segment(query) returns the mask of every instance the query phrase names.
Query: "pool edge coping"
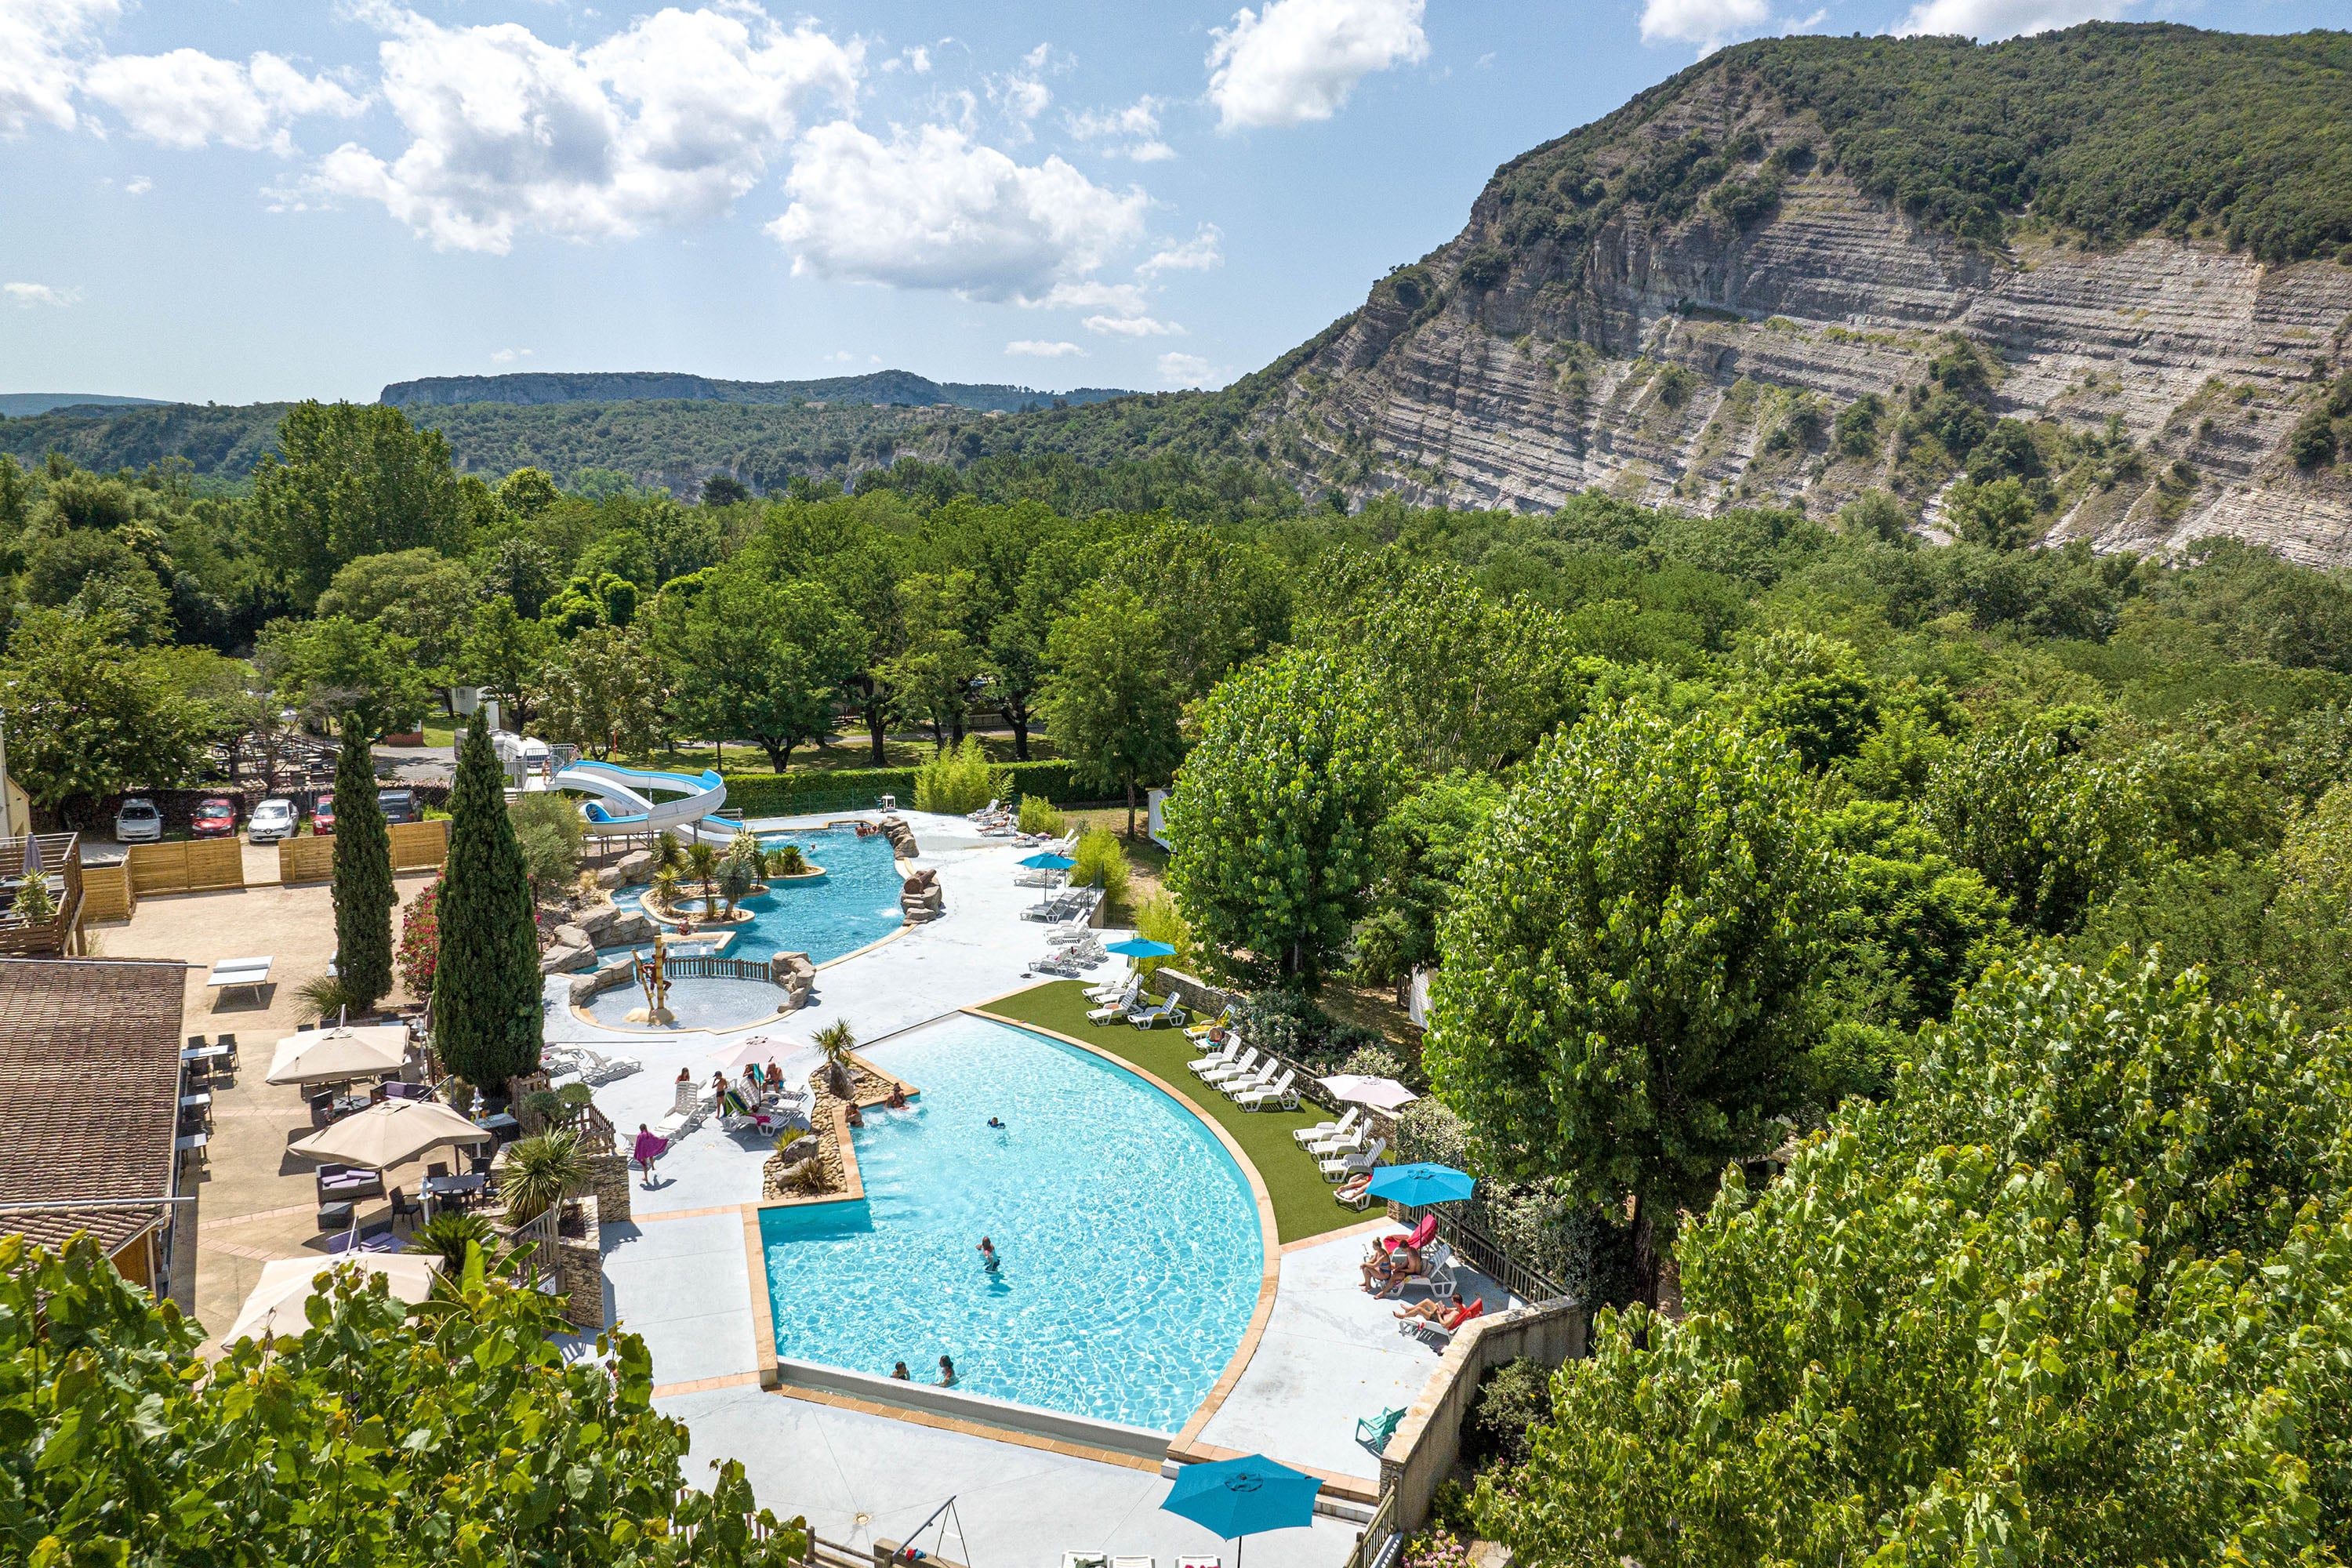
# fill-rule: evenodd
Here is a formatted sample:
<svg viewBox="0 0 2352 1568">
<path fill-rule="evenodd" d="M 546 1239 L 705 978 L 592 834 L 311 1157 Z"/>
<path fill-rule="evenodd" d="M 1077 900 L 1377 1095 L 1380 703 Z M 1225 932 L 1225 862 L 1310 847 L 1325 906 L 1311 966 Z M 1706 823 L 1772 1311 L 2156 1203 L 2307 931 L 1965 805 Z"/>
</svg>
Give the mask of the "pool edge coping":
<svg viewBox="0 0 2352 1568">
<path fill-rule="evenodd" d="M 1075 1047 L 1148 1082 L 1175 1101 L 1215 1136 L 1246 1177 L 1257 1206 L 1263 1254 L 1261 1283 L 1257 1300 L 1240 1343 L 1203 1400 L 1168 1444 L 1168 1456 L 1181 1462 L 1195 1462 L 1200 1435 L 1237 1385 L 1258 1350 L 1269 1323 L 1280 1281 L 1281 1242 L 1269 1193 L 1252 1159 L 1229 1132 L 1184 1095 L 1155 1073 L 1087 1042 L 1038 1025 L 987 1011 L 987 1004 L 1022 994 L 1015 990 L 960 1009 L 961 1013 L 1035 1034 Z"/>
</svg>

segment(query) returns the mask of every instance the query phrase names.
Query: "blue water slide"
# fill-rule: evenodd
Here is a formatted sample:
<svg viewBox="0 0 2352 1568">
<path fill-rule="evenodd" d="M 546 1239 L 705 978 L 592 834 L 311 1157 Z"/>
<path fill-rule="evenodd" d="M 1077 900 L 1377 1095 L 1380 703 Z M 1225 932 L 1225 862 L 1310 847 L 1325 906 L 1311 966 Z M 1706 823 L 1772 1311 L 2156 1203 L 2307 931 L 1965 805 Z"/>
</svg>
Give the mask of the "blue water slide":
<svg viewBox="0 0 2352 1568">
<path fill-rule="evenodd" d="M 698 775 L 627 768 L 614 763 L 583 760 L 554 774 L 551 787 L 578 792 L 592 796 L 583 812 L 583 828 L 590 837 L 619 837 L 670 830 L 690 837 L 723 841 L 737 830 L 737 823 L 708 819 L 726 803 L 726 785 L 717 771 L 706 770 Z"/>
</svg>

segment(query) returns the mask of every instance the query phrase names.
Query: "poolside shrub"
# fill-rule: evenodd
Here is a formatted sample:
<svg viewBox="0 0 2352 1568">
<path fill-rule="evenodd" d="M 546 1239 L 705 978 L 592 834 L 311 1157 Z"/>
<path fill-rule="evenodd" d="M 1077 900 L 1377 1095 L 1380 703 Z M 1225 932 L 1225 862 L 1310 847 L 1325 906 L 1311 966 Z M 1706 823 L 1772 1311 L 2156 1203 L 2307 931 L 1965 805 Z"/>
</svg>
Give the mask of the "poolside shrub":
<svg viewBox="0 0 2352 1568">
<path fill-rule="evenodd" d="M 917 768 L 882 768 L 772 773 L 727 773 L 728 805 L 751 817 L 876 808 L 885 794 L 905 805 L 916 802 Z M 1042 798 L 1062 806 L 1108 804 L 1102 787 L 1083 782 L 1066 759 L 1043 759 L 1030 762 L 994 764 L 992 771 L 1000 776 L 1002 788 L 996 798 Z M 989 796 L 984 795 L 974 805 L 984 805 Z"/>
<path fill-rule="evenodd" d="M 1118 836 L 1107 828 L 1094 828 L 1082 835 L 1071 855 L 1075 862 L 1068 875 L 1073 887 L 1100 887 L 1112 900 L 1123 898 L 1128 887 L 1129 870 L 1124 848 Z"/>
<path fill-rule="evenodd" d="M 1139 960 L 1137 968 L 1147 979 L 1163 967 L 1173 967 L 1186 973 L 1193 973 L 1199 952 L 1193 935 L 1173 898 L 1163 891 L 1155 893 L 1138 909 L 1133 921 L 1139 936 L 1168 944 L 1177 950 L 1170 957 Z"/>
<path fill-rule="evenodd" d="M 949 815 L 967 815 L 986 806 L 992 800 L 1003 801 L 1011 795 L 1010 772 L 992 766 L 979 738 L 968 735 L 960 746 L 943 751 L 915 771 L 914 804 L 917 810 Z"/>
<path fill-rule="evenodd" d="M 534 900 L 544 899 L 570 885 L 578 873 L 583 831 L 576 805 L 566 795 L 550 791 L 520 795 L 508 806 Z"/>
<path fill-rule="evenodd" d="M 1384 1037 L 1375 1031 L 1334 1019 L 1303 993 L 1270 988 L 1250 994 L 1245 999 L 1244 1028 L 1250 1040 L 1322 1073 L 1337 1072 L 1348 1058 L 1363 1048 L 1385 1047 Z"/>
<path fill-rule="evenodd" d="M 760 858 L 756 851 L 749 858 L 731 852 L 722 859 L 716 874 L 716 888 L 726 900 L 726 912 L 731 917 L 743 899 L 749 896 L 758 881 Z"/>
<path fill-rule="evenodd" d="M 845 1020 L 836 1019 L 813 1034 L 812 1044 L 823 1054 L 827 1090 L 838 1099 L 848 1100 L 854 1087 L 851 1076 L 851 1057 L 856 1043 L 851 1026 Z"/>
<path fill-rule="evenodd" d="M 1066 817 L 1042 795 L 1027 794 L 1021 796 L 1017 822 L 1020 830 L 1025 834 L 1058 837 L 1066 831 Z"/>
<path fill-rule="evenodd" d="M 812 868 L 800 846 L 788 843 L 778 847 L 767 856 L 767 873 L 772 877 L 795 877 L 807 875 Z"/>
<path fill-rule="evenodd" d="M 1496 1463 L 1515 1467 L 1525 1463 L 1530 1453 L 1530 1430 L 1550 1416 L 1550 1373 L 1540 1363 L 1520 1357 L 1490 1368 L 1480 1379 L 1465 1413 L 1461 1439 L 1462 1460 L 1475 1470 Z"/>
<path fill-rule="evenodd" d="M 564 1128 L 516 1141 L 508 1150 L 500 1184 L 507 1219 L 515 1226 L 530 1222 L 587 1185 L 590 1173 L 579 1134 Z"/>
</svg>

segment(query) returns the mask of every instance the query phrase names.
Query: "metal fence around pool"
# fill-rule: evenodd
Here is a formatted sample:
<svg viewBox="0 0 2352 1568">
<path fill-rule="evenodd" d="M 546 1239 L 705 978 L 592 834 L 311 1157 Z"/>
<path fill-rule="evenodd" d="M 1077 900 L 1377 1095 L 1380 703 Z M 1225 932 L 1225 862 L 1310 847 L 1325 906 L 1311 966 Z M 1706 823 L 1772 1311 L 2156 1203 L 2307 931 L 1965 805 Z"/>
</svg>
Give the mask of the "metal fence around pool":
<svg viewBox="0 0 2352 1568">
<path fill-rule="evenodd" d="M 671 978 L 717 978 L 774 983 L 775 975 L 769 963 L 760 961 L 734 959 L 718 955 L 672 955 L 666 958 L 665 972 Z"/>
</svg>

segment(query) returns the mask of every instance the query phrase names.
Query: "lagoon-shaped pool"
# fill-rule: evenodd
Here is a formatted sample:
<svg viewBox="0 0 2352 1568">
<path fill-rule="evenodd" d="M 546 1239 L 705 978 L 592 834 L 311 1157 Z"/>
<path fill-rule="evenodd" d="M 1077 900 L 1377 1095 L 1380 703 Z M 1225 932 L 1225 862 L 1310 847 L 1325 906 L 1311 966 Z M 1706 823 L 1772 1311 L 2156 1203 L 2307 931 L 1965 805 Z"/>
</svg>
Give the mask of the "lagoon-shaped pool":
<svg viewBox="0 0 2352 1568">
<path fill-rule="evenodd" d="M 922 1091 L 907 1111 L 872 1111 L 856 1141 L 866 1199 L 762 1211 L 761 1225 L 778 1355 L 881 1377 L 903 1360 L 918 1380 L 934 1381 L 940 1353 L 953 1357 L 962 1391 L 1167 1433 L 1180 1430 L 1236 1352 L 1258 1299 L 1265 1255 L 1256 1204 L 1244 1172 L 1197 1116 L 1160 1089 L 1111 1062 L 1028 1031 L 961 1015 L 884 1043 L 863 1054 Z M 985 1234 L 1003 1260 L 991 1274 L 974 1249 Z"/>
<path fill-rule="evenodd" d="M 733 935 L 722 951 L 727 957 L 763 963 L 778 952 L 805 952 L 815 964 L 829 963 L 890 934 L 904 922 L 899 900 L 902 883 L 889 839 L 878 833 L 861 837 L 851 827 L 762 831 L 760 841 L 771 850 L 785 843 L 797 844 L 823 876 L 769 883 L 770 891 L 743 901 L 753 919 L 723 928 Z M 627 910 L 639 907 L 642 889 L 615 894 L 615 905 Z M 683 954 L 708 950 L 688 937 L 670 949 Z M 689 881 L 687 891 L 699 892 Z"/>
</svg>

